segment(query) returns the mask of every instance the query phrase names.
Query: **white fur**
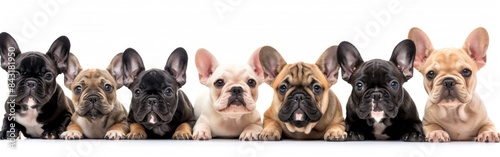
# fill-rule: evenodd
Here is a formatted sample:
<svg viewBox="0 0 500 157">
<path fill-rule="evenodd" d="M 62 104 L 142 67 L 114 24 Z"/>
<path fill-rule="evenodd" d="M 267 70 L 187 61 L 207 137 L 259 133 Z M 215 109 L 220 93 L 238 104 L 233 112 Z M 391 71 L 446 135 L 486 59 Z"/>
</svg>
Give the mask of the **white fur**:
<svg viewBox="0 0 500 157">
<path fill-rule="evenodd" d="M 193 137 L 195 140 L 204 139 L 210 139 L 213 137 L 234 138 L 239 136 L 240 138 L 252 138 L 257 139 L 258 135 L 262 130 L 262 124 L 260 114 L 256 109 L 256 96 L 252 96 L 252 90 L 257 90 L 258 86 L 262 83 L 258 76 L 249 65 L 242 66 L 240 65 L 219 65 L 214 71 L 212 75 L 207 80 L 207 87 L 210 89 L 200 94 L 195 103 L 194 108 L 197 121 L 193 129 Z M 247 107 L 230 105 L 228 108 L 228 98 L 231 96 L 230 89 L 235 86 L 243 88 L 243 98 Z M 220 89 L 216 88 L 213 84 L 217 79 L 224 79 L 225 85 Z M 250 77 L 256 80 L 256 87 L 253 89 L 248 86 L 247 82 Z M 215 94 L 220 91 L 220 95 Z"/>
<path fill-rule="evenodd" d="M 39 114 L 37 110 L 32 108 L 31 107 L 35 105 L 35 101 L 31 98 L 29 98 L 29 100 L 26 105 L 28 106 L 28 110 L 26 111 L 21 111 L 22 117 L 20 114 L 16 114 L 15 117 L 16 122 L 22 125 L 26 128 L 26 133 L 30 135 L 35 138 L 36 138 L 40 137 L 43 132 L 42 126 L 44 126 L 42 124 L 38 123 L 36 119 L 37 119 L 38 115 Z"/>
</svg>

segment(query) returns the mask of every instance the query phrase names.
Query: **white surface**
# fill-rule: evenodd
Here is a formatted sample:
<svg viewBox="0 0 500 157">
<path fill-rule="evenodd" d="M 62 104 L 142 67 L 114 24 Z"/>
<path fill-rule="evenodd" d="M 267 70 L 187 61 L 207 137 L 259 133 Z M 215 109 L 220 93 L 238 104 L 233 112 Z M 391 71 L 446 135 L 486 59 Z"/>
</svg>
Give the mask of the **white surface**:
<svg viewBox="0 0 500 157">
<path fill-rule="evenodd" d="M 110 0 L 106 1 L 89 0 L 85 1 L 67 0 L 36 0 L 32 1 L 2 1 L 0 8 L 0 31 L 8 32 L 17 40 L 22 52 L 33 50 L 46 52 L 53 41 L 60 35 L 67 35 L 71 42 L 71 50 L 79 59 L 84 68 L 98 67 L 105 68 L 115 54 L 131 47 L 137 50 L 145 61 L 146 68 L 163 68 L 169 54 L 177 47 L 184 47 L 188 52 L 189 57 L 187 77 L 187 83 L 183 88 L 193 102 L 198 92 L 205 88 L 199 83 L 194 61 L 194 54 L 198 48 L 205 48 L 212 52 L 221 62 L 246 62 L 251 53 L 259 47 L 265 45 L 270 45 L 276 48 L 288 62 L 304 61 L 313 63 L 325 49 L 344 40 L 349 41 L 356 45 L 365 60 L 376 58 L 388 59 L 393 49 L 399 41 L 405 39 L 410 28 L 416 26 L 424 30 L 429 36 L 435 47 L 461 47 L 467 36 L 473 29 L 479 26 L 485 27 L 490 35 L 487 64 L 478 74 L 477 91 L 484 101 L 491 119 L 496 123 L 500 123 L 500 107 L 494 97 L 500 95 L 500 72 L 496 69 L 500 64 L 499 52 L 500 24 L 497 19 L 500 14 L 500 4 L 496 1 L 454 1 L 410 0 L 406 1 L 384 0 L 377 1 L 365 0 L 338 1 L 326 0 L 311 1 L 269 0 L 186 0 L 167 1 L 163 0 L 139 1 Z M 283 152 L 293 155 L 318 150 L 325 154 L 346 153 L 397 156 L 411 156 L 411 151 L 418 149 L 421 144 L 382 142 L 338 143 L 312 142 L 277 142 L 263 144 L 265 148 L 262 152 L 274 153 Z M 237 150 L 246 143 L 232 142 L 198 142 L 142 141 L 110 142 L 106 141 L 101 145 L 94 147 L 89 155 L 113 154 L 111 150 L 122 149 L 133 154 L 143 154 L 142 150 L 169 149 L 173 152 L 199 153 L 204 154 L 208 151 L 237 155 Z M 498 151 L 498 144 L 452 143 L 438 145 L 431 156 L 457 154 L 462 156 L 480 153 L 492 153 L 494 146 Z M 67 147 L 76 148 L 80 143 L 57 141 L 33 141 L 20 141 L 18 150 L 28 154 L 51 153 L 63 155 Z M 421 118 L 427 96 L 422 85 L 422 75 L 416 71 L 413 78 L 404 85 L 416 102 Z M 262 113 L 270 106 L 272 91 L 266 83 L 260 86 L 260 94 L 257 108 Z M 342 103 L 345 104 L 352 88 L 339 78 L 338 83 L 332 87 Z M 118 96 L 127 109 L 132 92 L 125 88 L 121 88 Z M 7 87 L 1 85 L 0 102 L 7 98 Z M 0 83 L 6 83 L 6 72 L 0 72 Z M 225 12 L 218 12 L 214 6 L 222 6 Z M 60 74 L 57 78 L 61 85 L 64 78 Z M 7 148 L 2 146 L 5 141 L 0 141 L 0 149 Z M 45 4 L 54 4 L 47 8 Z M 71 93 L 63 86 L 66 93 Z M 154 150 L 145 153 L 156 153 Z M 0 115 L 5 112 L 1 108 Z"/>
</svg>

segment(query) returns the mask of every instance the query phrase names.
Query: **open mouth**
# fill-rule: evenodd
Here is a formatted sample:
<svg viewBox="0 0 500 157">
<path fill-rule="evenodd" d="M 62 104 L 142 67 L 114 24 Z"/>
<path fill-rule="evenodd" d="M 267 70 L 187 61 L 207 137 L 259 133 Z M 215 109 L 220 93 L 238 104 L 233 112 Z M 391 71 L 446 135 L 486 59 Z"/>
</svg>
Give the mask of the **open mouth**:
<svg viewBox="0 0 500 157">
<path fill-rule="evenodd" d="M 103 115 L 100 111 L 94 108 L 91 109 L 84 114 L 84 116 L 90 119 L 96 119 Z"/>
</svg>

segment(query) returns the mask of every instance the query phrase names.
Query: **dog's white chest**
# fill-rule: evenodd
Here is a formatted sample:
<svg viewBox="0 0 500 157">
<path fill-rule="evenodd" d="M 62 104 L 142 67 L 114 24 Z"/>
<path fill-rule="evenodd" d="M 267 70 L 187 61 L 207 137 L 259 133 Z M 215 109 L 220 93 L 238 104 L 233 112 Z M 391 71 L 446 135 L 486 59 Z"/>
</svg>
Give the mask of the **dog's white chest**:
<svg viewBox="0 0 500 157">
<path fill-rule="evenodd" d="M 30 135 L 35 138 L 36 138 L 40 137 L 43 132 L 42 126 L 44 126 L 36 121 L 39 113 L 38 113 L 36 109 L 32 109 L 31 107 L 27 107 L 30 108 L 26 111 L 21 111 L 21 115 L 22 114 L 25 116 L 21 116 L 20 114 L 16 114 L 15 117 L 16 122 L 22 125 L 26 128 L 26 133 Z"/>
<path fill-rule="evenodd" d="M 375 123 L 373 126 L 373 133 L 376 139 L 379 140 L 385 140 L 389 138 L 390 137 L 385 134 L 382 134 L 386 127 L 383 123 Z"/>
</svg>

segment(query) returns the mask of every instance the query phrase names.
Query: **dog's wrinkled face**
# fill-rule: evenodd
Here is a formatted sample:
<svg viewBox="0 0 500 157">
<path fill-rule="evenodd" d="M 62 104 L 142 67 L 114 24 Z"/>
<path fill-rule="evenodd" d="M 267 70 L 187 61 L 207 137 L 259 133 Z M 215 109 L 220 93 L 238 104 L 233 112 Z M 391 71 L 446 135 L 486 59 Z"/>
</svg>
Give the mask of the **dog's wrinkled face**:
<svg viewBox="0 0 500 157">
<path fill-rule="evenodd" d="M 427 35 L 421 30 L 417 28 L 413 28 L 409 34 L 409 38 L 416 42 L 417 47 L 417 51 L 415 63 L 415 67 L 423 74 L 425 88 L 430 97 L 429 96 L 430 103 L 454 107 L 459 104 L 465 104 L 470 102 L 476 86 L 476 74 L 480 68 L 484 66 L 486 62 L 486 52 L 489 40 L 487 32 L 484 28 L 478 28 L 471 32 L 464 44 L 462 48 L 452 48 L 434 49 Z"/>
<path fill-rule="evenodd" d="M 196 63 L 201 83 L 208 87 L 210 91 L 210 96 L 214 103 L 212 104 L 214 109 L 221 114 L 230 117 L 240 117 L 241 115 L 250 113 L 254 111 L 256 107 L 256 101 L 258 98 L 258 87 L 262 82 L 263 75 L 258 58 L 258 53 L 254 53 L 250 59 L 247 65 L 220 65 L 216 59 L 211 53 L 204 49 L 199 49 L 196 55 Z"/>
<path fill-rule="evenodd" d="M 144 65 L 141 56 L 133 49 L 129 48 L 124 51 L 123 56 L 123 61 L 124 85 L 128 87 L 132 92 L 133 95 L 131 103 L 131 107 L 132 113 L 136 121 L 142 124 L 148 129 L 153 129 L 157 126 L 160 126 L 171 122 L 176 111 L 177 110 L 179 97 L 178 92 L 185 83 L 186 81 L 186 71 L 188 59 L 187 52 L 182 48 L 178 48 L 172 52 L 168 59 L 164 69 L 152 69 L 145 71 Z"/>
<path fill-rule="evenodd" d="M 17 95 L 16 102 L 25 110 L 28 108 L 40 108 L 50 100 L 55 92 L 57 87 L 56 78 L 59 74 L 65 72 L 67 59 L 69 55 L 70 43 L 68 38 L 64 36 L 60 37 L 53 42 L 47 53 L 36 52 L 32 51 L 23 53 L 22 54 L 15 40 L 8 33 L 1 33 L 0 37 L 1 67 L 9 73 L 9 87 L 15 86 L 13 94 Z"/>
<path fill-rule="evenodd" d="M 73 93 L 73 101 L 75 106 L 76 114 L 82 117 L 85 117 L 92 120 L 108 115 L 113 109 L 115 104 L 116 98 L 116 91 L 118 86 L 114 79 L 108 71 L 99 69 L 87 69 L 78 74 L 70 88 Z"/>
<path fill-rule="evenodd" d="M 273 102 L 274 108 L 280 121 L 284 122 L 287 129 L 292 132 L 296 131 L 301 132 L 309 133 L 326 112 L 329 101 L 329 88 L 336 83 L 338 71 L 339 67 L 337 63 L 336 54 L 337 47 L 333 46 L 327 49 L 315 64 L 311 64 L 302 62 L 287 64 L 278 52 L 273 47 L 265 46 L 260 49 L 260 58 L 264 71 L 266 81 L 274 90 L 274 98 Z"/>
<path fill-rule="evenodd" d="M 348 42 L 339 43 L 338 54 L 339 63 L 342 68 L 342 75 L 344 80 L 352 85 L 352 91 L 350 99 L 353 101 L 353 106 L 357 116 L 361 119 L 369 120 L 371 124 L 380 122 L 384 118 L 394 118 L 398 113 L 400 105 L 404 103 L 404 91 L 402 86 L 406 81 L 412 77 L 413 62 L 415 55 L 415 44 L 410 40 L 404 40 L 397 45 L 392 54 L 390 61 L 375 59 L 364 62 L 358 51 L 353 45 Z"/>
</svg>

